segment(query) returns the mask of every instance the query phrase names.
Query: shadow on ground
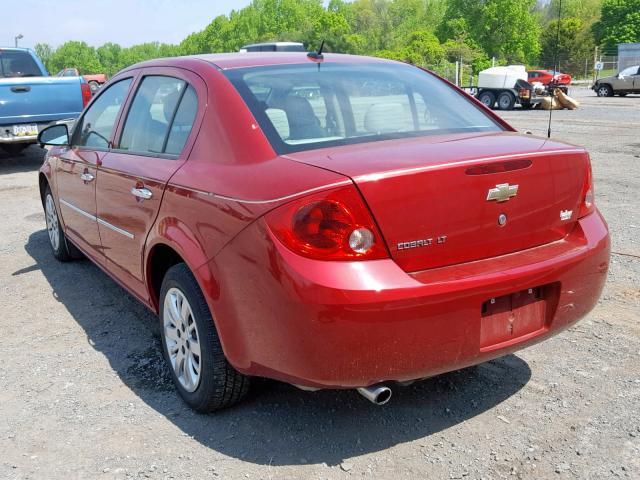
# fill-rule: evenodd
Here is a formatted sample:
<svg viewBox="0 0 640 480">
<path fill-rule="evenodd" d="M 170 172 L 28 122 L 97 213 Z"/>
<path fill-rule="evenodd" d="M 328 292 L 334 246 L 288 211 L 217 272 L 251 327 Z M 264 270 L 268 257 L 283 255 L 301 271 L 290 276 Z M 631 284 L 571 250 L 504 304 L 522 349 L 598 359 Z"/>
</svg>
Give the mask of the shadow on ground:
<svg viewBox="0 0 640 480">
<path fill-rule="evenodd" d="M 284 465 L 325 463 L 333 466 L 351 457 L 386 449 L 395 445 L 422 438 L 436 444 L 440 438 L 425 438 L 487 411 L 519 391 L 530 380 L 531 372 L 524 360 L 512 355 L 472 368 L 444 375 L 396 390 L 393 400 L 386 407 L 375 407 L 353 391 L 336 391 L 304 392 L 288 385 L 264 380 L 256 382 L 248 398 L 237 407 L 211 415 L 195 414 L 184 405 L 174 391 L 160 353 L 155 317 L 88 260 L 62 264 L 52 258 L 45 229 L 31 234 L 25 248 L 36 264 L 12 274 L 17 276 L 35 269 L 41 270 L 51 287 L 51 294 L 65 306 L 87 335 L 87 342 L 105 356 L 113 369 L 130 389 L 147 404 L 203 445 L 229 456 L 258 464 Z"/>
<path fill-rule="evenodd" d="M 18 154 L 10 154 L 1 148 L 0 149 L 0 175 L 32 171 L 34 172 L 38 170 L 42 164 L 44 159 L 45 150 L 34 145 L 27 148 L 22 152 Z"/>
</svg>

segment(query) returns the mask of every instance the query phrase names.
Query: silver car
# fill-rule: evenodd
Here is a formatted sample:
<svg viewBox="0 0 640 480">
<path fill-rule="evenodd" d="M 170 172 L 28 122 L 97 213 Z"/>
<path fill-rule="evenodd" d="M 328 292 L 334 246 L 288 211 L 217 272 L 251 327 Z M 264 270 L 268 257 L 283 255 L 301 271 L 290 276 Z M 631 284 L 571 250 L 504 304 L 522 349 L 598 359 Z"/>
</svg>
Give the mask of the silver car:
<svg viewBox="0 0 640 480">
<path fill-rule="evenodd" d="M 597 94 L 600 97 L 609 97 L 615 94 L 622 96 L 632 93 L 640 93 L 640 65 L 634 65 L 626 68 L 616 75 L 602 78 L 596 81 L 592 88 Z"/>
</svg>

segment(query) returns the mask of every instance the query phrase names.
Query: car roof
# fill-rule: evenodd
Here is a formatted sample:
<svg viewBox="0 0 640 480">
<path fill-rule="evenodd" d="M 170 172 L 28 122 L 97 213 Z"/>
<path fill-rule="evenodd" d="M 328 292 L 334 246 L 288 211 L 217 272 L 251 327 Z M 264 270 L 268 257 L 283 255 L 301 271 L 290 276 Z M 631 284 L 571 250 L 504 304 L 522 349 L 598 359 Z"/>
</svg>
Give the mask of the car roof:
<svg viewBox="0 0 640 480">
<path fill-rule="evenodd" d="M 223 70 L 229 69 L 276 65 L 315 63 L 377 63 L 399 63 L 395 61 L 374 57 L 340 54 L 325 53 L 322 60 L 317 60 L 309 57 L 306 52 L 237 52 L 233 53 L 209 54 L 163 58 L 146 61 L 130 66 L 124 70 L 140 68 L 157 67 L 192 67 L 205 62 Z"/>
</svg>

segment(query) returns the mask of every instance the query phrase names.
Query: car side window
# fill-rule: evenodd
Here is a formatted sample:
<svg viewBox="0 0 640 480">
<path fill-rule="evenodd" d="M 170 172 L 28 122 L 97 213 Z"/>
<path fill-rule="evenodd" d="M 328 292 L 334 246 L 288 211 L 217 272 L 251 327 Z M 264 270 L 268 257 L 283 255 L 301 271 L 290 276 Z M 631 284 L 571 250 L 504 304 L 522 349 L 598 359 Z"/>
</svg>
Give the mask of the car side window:
<svg viewBox="0 0 640 480">
<path fill-rule="evenodd" d="M 109 148 L 110 144 L 110 140 L 117 119 L 133 79 L 129 78 L 115 83 L 102 92 L 99 97 L 95 100 L 78 122 L 74 130 L 72 145 L 85 147 L 102 149 Z"/>
<path fill-rule="evenodd" d="M 119 149 L 129 151 L 133 153 L 150 154 L 148 153 L 160 154 L 165 152 L 165 142 L 173 133 L 173 144 L 179 141 L 180 131 L 174 132 L 170 126 L 177 113 L 176 109 L 187 88 L 186 82 L 177 78 L 165 76 L 146 76 L 141 82 L 127 115 L 119 145 Z M 172 151 L 166 153 L 174 153 L 175 145 Z"/>
<path fill-rule="evenodd" d="M 175 155 L 179 155 L 181 152 L 192 129 L 197 112 L 198 106 L 197 96 L 195 90 L 189 85 L 183 96 L 172 123 L 169 133 L 164 153 Z"/>
</svg>

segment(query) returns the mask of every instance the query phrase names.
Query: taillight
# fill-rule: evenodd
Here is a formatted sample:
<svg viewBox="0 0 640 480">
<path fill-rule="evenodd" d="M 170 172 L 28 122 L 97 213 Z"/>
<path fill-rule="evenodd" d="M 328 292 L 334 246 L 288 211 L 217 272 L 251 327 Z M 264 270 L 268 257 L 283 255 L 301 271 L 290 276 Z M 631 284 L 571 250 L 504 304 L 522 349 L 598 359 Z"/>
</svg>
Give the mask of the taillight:
<svg viewBox="0 0 640 480">
<path fill-rule="evenodd" d="M 589 158 L 587 158 L 587 165 L 586 174 L 583 186 L 581 200 L 580 208 L 578 218 L 581 218 L 591 213 L 595 210 L 594 197 L 594 190 L 592 178 L 592 171 L 591 164 Z"/>
<path fill-rule="evenodd" d="M 90 100 L 92 95 L 90 86 L 86 83 L 81 83 L 81 90 L 83 105 L 83 109 L 88 104 Z"/>
<path fill-rule="evenodd" d="M 352 260 L 359 259 L 366 260 L 388 258 L 388 254 L 380 233 L 370 213 L 356 188 L 351 186 L 329 190 L 297 199 L 273 210 L 264 217 L 270 229 L 285 246 L 294 252 L 310 258 L 325 260 Z"/>
</svg>

